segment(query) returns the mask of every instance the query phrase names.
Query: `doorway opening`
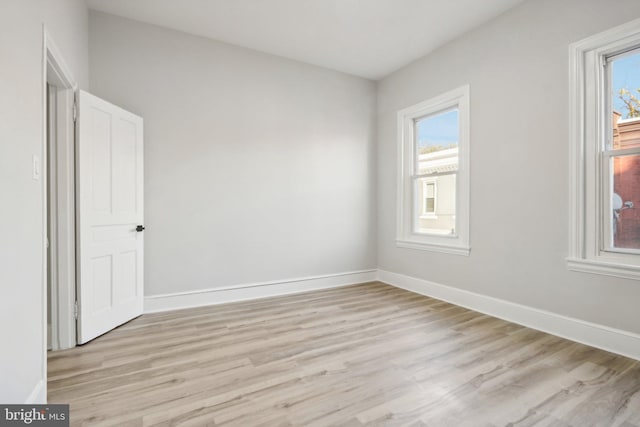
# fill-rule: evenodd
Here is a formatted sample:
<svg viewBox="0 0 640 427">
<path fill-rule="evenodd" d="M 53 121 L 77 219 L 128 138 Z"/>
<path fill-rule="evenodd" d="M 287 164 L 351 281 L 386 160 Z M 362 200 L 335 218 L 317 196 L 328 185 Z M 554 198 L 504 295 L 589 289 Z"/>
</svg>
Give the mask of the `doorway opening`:
<svg viewBox="0 0 640 427">
<path fill-rule="evenodd" d="M 76 346 L 76 325 L 75 312 L 76 290 L 75 215 L 75 121 L 74 117 L 76 84 L 61 55 L 45 29 L 44 33 L 43 66 L 44 109 L 43 168 L 44 228 L 44 246 L 43 263 L 46 303 L 44 308 L 45 312 L 46 349 L 55 350 L 70 348 Z M 45 355 L 45 374 L 46 372 L 46 353 Z"/>
</svg>

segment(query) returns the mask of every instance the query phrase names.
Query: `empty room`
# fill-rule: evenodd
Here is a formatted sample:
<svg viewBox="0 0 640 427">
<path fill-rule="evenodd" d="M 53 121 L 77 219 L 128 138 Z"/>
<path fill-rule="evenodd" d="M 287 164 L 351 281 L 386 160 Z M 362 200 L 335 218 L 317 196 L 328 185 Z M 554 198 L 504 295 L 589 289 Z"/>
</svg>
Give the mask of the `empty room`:
<svg viewBox="0 0 640 427">
<path fill-rule="evenodd" d="M 631 0 L 0 0 L 0 274 L 0 426 L 470 426 L 640 427 L 640 1 Z"/>
</svg>

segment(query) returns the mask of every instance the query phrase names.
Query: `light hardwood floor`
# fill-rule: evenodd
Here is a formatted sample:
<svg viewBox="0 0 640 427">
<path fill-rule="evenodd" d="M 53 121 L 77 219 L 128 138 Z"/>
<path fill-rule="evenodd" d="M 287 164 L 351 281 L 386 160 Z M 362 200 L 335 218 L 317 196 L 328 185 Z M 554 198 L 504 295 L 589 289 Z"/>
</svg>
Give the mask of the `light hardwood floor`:
<svg viewBox="0 0 640 427">
<path fill-rule="evenodd" d="M 572 342 L 379 283 L 367 284 L 276 298 L 145 315 L 79 348 L 49 354 L 49 403 L 70 403 L 72 425 L 109 426 L 198 426 L 215 425 L 244 426 L 468 426 L 640 426 L 640 362 Z"/>
</svg>

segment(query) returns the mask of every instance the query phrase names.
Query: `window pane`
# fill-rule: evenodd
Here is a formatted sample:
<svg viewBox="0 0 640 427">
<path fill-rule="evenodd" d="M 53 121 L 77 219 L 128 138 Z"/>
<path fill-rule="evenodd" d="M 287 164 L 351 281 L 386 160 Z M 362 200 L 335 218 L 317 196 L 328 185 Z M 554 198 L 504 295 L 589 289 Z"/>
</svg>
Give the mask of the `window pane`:
<svg viewBox="0 0 640 427">
<path fill-rule="evenodd" d="M 438 176 L 437 186 L 437 191 L 434 191 L 433 197 L 429 197 L 422 193 L 428 191 L 428 187 L 436 188 L 433 184 L 424 185 L 423 179 L 418 179 L 416 183 L 416 188 L 419 193 L 415 199 L 424 204 L 420 208 L 416 210 L 417 215 L 414 219 L 414 228 L 416 233 L 443 235 L 454 235 L 456 232 L 456 185 L 457 173 L 454 172 Z M 454 160 L 457 162 L 457 155 Z"/>
<path fill-rule="evenodd" d="M 428 198 L 432 198 L 434 197 L 434 193 L 435 185 L 436 184 L 430 183 L 426 185 L 426 197 Z"/>
<path fill-rule="evenodd" d="M 615 248 L 636 249 L 640 249 L 640 155 L 628 155 L 626 156 L 618 156 L 613 158 L 613 185 L 612 206 L 613 210 L 612 215 L 612 223 L 613 245 Z"/>
<path fill-rule="evenodd" d="M 431 197 L 428 197 L 426 200 L 426 212 L 429 213 L 434 213 L 435 211 L 435 198 Z"/>
<path fill-rule="evenodd" d="M 459 109 L 452 109 L 416 120 L 415 124 L 416 146 L 416 157 L 427 154 L 445 150 L 457 149 L 459 140 Z"/>
<path fill-rule="evenodd" d="M 611 105 L 613 110 L 612 143 L 610 149 L 620 149 L 640 145 L 640 53 L 636 53 L 623 56 L 610 62 L 611 68 Z"/>
</svg>

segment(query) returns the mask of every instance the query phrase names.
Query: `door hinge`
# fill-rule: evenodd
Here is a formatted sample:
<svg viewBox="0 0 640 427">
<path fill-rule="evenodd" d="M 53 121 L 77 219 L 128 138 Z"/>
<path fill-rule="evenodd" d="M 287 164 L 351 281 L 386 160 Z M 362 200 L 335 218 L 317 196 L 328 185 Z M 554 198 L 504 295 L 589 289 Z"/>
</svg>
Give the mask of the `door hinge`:
<svg viewBox="0 0 640 427">
<path fill-rule="evenodd" d="M 78 320 L 78 303 L 79 302 L 75 301 L 74 306 L 74 319 Z"/>
</svg>

